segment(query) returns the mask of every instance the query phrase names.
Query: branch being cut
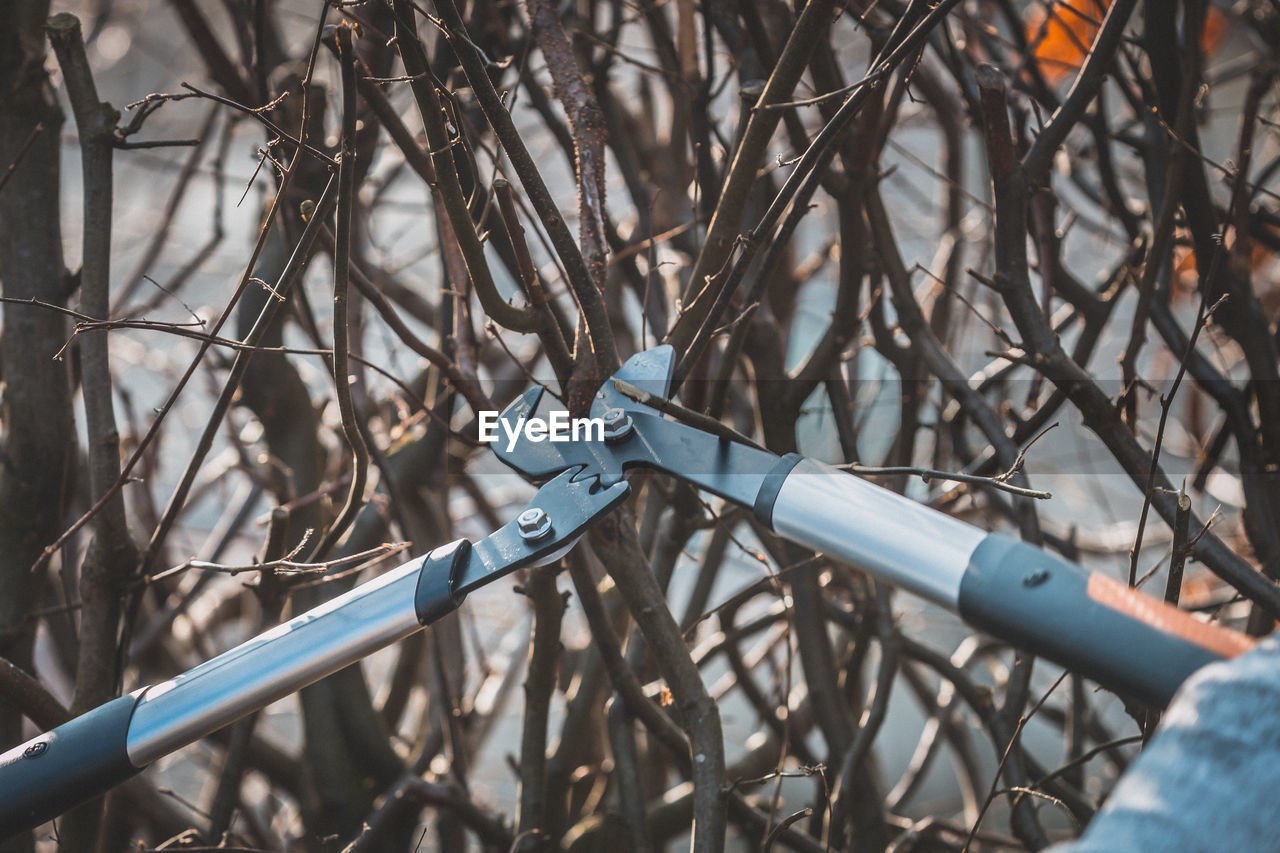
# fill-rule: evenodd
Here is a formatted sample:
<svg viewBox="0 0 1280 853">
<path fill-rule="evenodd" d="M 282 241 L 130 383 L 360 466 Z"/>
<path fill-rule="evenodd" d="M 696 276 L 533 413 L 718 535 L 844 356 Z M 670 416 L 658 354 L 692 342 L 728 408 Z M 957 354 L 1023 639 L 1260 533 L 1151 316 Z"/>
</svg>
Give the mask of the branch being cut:
<svg viewBox="0 0 1280 853">
<path fill-rule="evenodd" d="M 583 256 L 582 249 L 576 244 L 555 203 L 506 106 L 494 87 L 483 56 L 467 33 L 465 25 L 453 0 L 436 0 L 436 6 L 442 16 L 443 31 L 451 44 L 484 112 L 507 156 L 565 269 L 569 284 L 574 293 L 594 352 L 597 371 L 603 376 L 611 375 L 620 364 L 611 325 L 600 291 Z"/>
<path fill-rule="evenodd" d="M 579 228 L 580 240 L 593 284 L 600 290 L 604 288 L 607 247 L 605 237 L 605 125 L 603 116 L 562 25 L 558 8 L 549 0 L 527 0 L 527 8 L 535 40 L 547 61 L 552 77 L 556 95 L 567 115 L 573 137 L 579 200 Z"/>
</svg>

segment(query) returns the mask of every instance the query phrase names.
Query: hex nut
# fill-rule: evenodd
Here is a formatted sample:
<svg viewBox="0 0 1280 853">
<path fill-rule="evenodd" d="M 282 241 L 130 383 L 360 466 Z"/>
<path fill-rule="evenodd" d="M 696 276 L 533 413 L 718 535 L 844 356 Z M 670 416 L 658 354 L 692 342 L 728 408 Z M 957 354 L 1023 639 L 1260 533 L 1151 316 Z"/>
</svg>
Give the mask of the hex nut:
<svg viewBox="0 0 1280 853">
<path fill-rule="evenodd" d="M 604 439 L 608 442 L 618 441 L 630 434 L 633 428 L 632 420 L 625 410 L 618 408 L 609 408 L 601 415 L 604 426 Z"/>
<path fill-rule="evenodd" d="M 517 524 L 521 537 L 527 541 L 535 541 L 548 535 L 552 531 L 551 519 L 548 513 L 538 507 L 530 507 L 523 511 L 517 518 Z"/>
</svg>

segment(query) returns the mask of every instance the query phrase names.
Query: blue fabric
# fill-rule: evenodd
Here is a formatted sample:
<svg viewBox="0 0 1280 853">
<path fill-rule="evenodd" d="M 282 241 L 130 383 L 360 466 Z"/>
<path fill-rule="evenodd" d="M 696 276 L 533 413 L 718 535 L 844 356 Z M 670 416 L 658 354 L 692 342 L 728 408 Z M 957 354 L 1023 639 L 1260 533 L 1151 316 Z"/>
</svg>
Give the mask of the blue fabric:
<svg viewBox="0 0 1280 853">
<path fill-rule="evenodd" d="M 1166 713 L 1155 736 L 1122 778 L 1081 839 L 1049 848 L 1054 853 L 1145 853 L 1149 851 L 1178 851 L 1182 853 L 1273 853 L 1280 850 L 1280 715 L 1280 641 L 1273 635 L 1244 657 L 1203 667 L 1183 685 Z"/>
</svg>

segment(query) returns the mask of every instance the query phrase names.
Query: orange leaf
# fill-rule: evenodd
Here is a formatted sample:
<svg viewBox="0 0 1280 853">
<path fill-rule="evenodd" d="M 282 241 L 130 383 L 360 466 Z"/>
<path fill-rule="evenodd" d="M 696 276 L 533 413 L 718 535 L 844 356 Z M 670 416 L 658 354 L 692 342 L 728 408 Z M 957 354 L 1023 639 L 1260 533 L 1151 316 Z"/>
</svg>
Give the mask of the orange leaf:
<svg viewBox="0 0 1280 853">
<path fill-rule="evenodd" d="M 1055 0 L 1049 6 L 1035 4 L 1029 7 L 1026 19 L 1026 36 L 1042 73 L 1050 85 L 1056 85 L 1076 72 L 1084 62 L 1110 5 L 1110 0 Z"/>
<path fill-rule="evenodd" d="M 1201 48 L 1204 55 L 1208 56 L 1213 54 L 1225 39 L 1229 31 L 1230 23 L 1227 15 L 1216 7 L 1210 6 L 1207 11 L 1201 38 Z"/>
<path fill-rule="evenodd" d="M 1084 62 L 1111 4 L 1111 0 L 1053 0 L 1048 6 L 1038 3 L 1030 5 L 1025 16 L 1026 37 L 1042 73 L 1049 85 L 1055 86 L 1076 73 Z M 1205 55 L 1212 55 L 1227 36 L 1230 24 L 1228 15 L 1211 5 L 1207 11 L 1201 38 L 1201 47 Z"/>
</svg>

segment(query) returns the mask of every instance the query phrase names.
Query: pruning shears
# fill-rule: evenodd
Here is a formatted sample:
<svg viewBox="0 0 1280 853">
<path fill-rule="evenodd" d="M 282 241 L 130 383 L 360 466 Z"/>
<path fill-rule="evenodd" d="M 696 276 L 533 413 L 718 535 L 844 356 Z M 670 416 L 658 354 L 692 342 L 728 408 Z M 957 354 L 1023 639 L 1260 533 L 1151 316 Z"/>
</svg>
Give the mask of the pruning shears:
<svg viewBox="0 0 1280 853">
<path fill-rule="evenodd" d="M 759 523 L 783 538 L 833 557 L 951 610 L 973 626 L 1151 705 L 1164 706 L 1187 676 L 1203 665 L 1248 651 L 1254 640 L 1241 633 L 1204 621 L 1115 580 L 999 533 L 989 533 L 797 453 L 781 456 L 669 419 L 640 399 L 668 397 L 675 352 L 667 345 L 633 355 L 596 393 L 590 413 L 604 424 L 603 435 L 572 442 L 537 441 L 527 436 L 493 446 L 501 461 L 542 486 L 515 519 L 476 543 L 462 538 L 417 558 L 165 682 L 135 690 L 0 755 L 0 839 L 27 830 L 120 783 L 155 760 L 423 628 L 456 609 L 470 592 L 521 567 L 543 565 L 563 557 L 585 531 L 629 495 L 628 469 L 647 468 L 662 471 L 753 512 Z M 513 401 L 500 416 L 513 429 L 549 402 L 542 387 L 534 387 Z M 628 397 L 619 388 L 629 386 L 645 393 Z"/>
</svg>

